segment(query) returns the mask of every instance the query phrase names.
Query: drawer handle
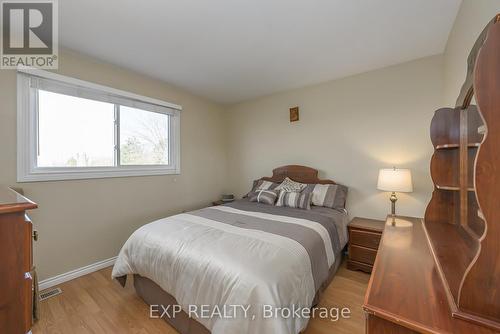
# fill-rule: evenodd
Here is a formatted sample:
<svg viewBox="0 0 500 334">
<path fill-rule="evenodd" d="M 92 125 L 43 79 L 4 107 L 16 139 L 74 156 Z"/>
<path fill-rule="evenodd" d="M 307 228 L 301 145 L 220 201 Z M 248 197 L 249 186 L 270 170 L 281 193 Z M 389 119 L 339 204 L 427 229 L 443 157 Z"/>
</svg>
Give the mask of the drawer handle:
<svg viewBox="0 0 500 334">
<path fill-rule="evenodd" d="M 24 275 L 24 279 L 27 280 L 31 280 L 33 279 L 31 273 L 29 272 L 25 272 Z"/>
<path fill-rule="evenodd" d="M 32 234 L 33 239 L 34 241 L 38 241 L 38 231 L 36 230 L 34 230 Z"/>
</svg>

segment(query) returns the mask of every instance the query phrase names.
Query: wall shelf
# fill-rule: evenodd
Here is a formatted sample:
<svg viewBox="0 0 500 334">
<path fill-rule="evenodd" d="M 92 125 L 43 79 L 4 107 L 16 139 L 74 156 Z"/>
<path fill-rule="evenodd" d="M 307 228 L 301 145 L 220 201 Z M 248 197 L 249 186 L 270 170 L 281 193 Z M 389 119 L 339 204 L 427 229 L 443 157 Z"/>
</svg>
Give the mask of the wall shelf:
<svg viewBox="0 0 500 334">
<path fill-rule="evenodd" d="M 461 145 L 457 144 L 440 144 L 435 147 L 436 150 L 456 149 L 459 149 Z M 480 143 L 470 143 L 466 146 L 469 148 L 478 148 L 480 145 Z"/>
<path fill-rule="evenodd" d="M 481 145 L 478 140 L 482 139 L 477 132 L 478 123 L 481 119 L 476 106 L 470 106 L 466 109 L 458 108 L 452 109 L 446 108 L 437 110 L 431 124 L 431 137 L 435 150 L 434 154 L 431 160 L 431 174 L 436 189 L 426 211 L 425 226 L 432 249 L 446 288 L 452 309 L 459 313 L 460 298 L 463 280 L 477 255 L 480 249 L 480 239 L 485 230 L 485 221 L 478 216 L 479 208 L 476 198 L 476 190 L 473 186 L 475 170 L 474 170 L 478 149 Z M 444 138 L 451 139 L 451 143 L 442 142 Z M 448 119 L 449 125 L 443 125 Z M 445 133 L 436 133 L 436 131 L 445 131 Z M 436 121 L 438 125 L 432 125 Z"/>
<path fill-rule="evenodd" d="M 454 191 L 459 191 L 460 189 L 460 187 L 458 186 L 451 186 L 437 185 L 437 184 L 435 185 L 437 189 L 441 190 Z"/>
<path fill-rule="evenodd" d="M 453 191 L 460 191 L 460 187 L 458 186 L 453 186 L 437 185 L 436 183 L 435 187 L 440 190 Z M 468 187 L 467 190 L 469 192 L 475 192 L 475 189 L 471 187 Z"/>
</svg>

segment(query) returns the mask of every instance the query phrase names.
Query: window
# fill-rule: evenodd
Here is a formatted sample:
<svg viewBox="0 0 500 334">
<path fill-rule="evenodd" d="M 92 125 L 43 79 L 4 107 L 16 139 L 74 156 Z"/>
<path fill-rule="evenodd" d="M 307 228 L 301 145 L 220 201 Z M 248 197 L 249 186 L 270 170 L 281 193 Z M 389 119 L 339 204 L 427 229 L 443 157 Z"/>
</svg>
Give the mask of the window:
<svg viewBox="0 0 500 334">
<path fill-rule="evenodd" d="M 18 182 L 131 176 L 173 174 L 180 174 L 179 134 L 180 126 L 180 106 L 141 96 L 39 70 L 30 69 L 18 71 Z"/>
</svg>

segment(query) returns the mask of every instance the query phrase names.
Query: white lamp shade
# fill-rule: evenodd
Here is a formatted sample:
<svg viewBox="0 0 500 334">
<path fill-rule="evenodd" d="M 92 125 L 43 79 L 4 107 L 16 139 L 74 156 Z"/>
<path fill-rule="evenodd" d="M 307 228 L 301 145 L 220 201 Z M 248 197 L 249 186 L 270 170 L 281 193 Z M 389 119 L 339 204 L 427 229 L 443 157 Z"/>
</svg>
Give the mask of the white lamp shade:
<svg viewBox="0 0 500 334">
<path fill-rule="evenodd" d="M 379 173 L 378 180 L 377 188 L 382 191 L 399 192 L 412 192 L 413 190 L 411 171 L 408 169 L 401 169 L 392 168 L 388 169 L 380 169 Z"/>
</svg>

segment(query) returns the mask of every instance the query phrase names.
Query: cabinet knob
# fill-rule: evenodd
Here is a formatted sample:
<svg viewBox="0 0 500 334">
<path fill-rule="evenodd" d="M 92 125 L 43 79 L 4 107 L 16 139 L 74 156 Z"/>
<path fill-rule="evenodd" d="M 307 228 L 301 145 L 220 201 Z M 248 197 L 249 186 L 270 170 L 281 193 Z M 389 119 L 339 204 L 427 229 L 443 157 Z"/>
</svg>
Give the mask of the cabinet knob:
<svg viewBox="0 0 500 334">
<path fill-rule="evenodd" d="M 37 230 L 34 230 L 32 234 L 32 235 L 34 241 L 38 241 L 38 234 Z"/>
<path fill-rule="evenodd" d="M 24 275 L 25 280 L 31 280 L 33 279 L 31 273 L 29 272 L 25 272 Z"/>
</svg>

